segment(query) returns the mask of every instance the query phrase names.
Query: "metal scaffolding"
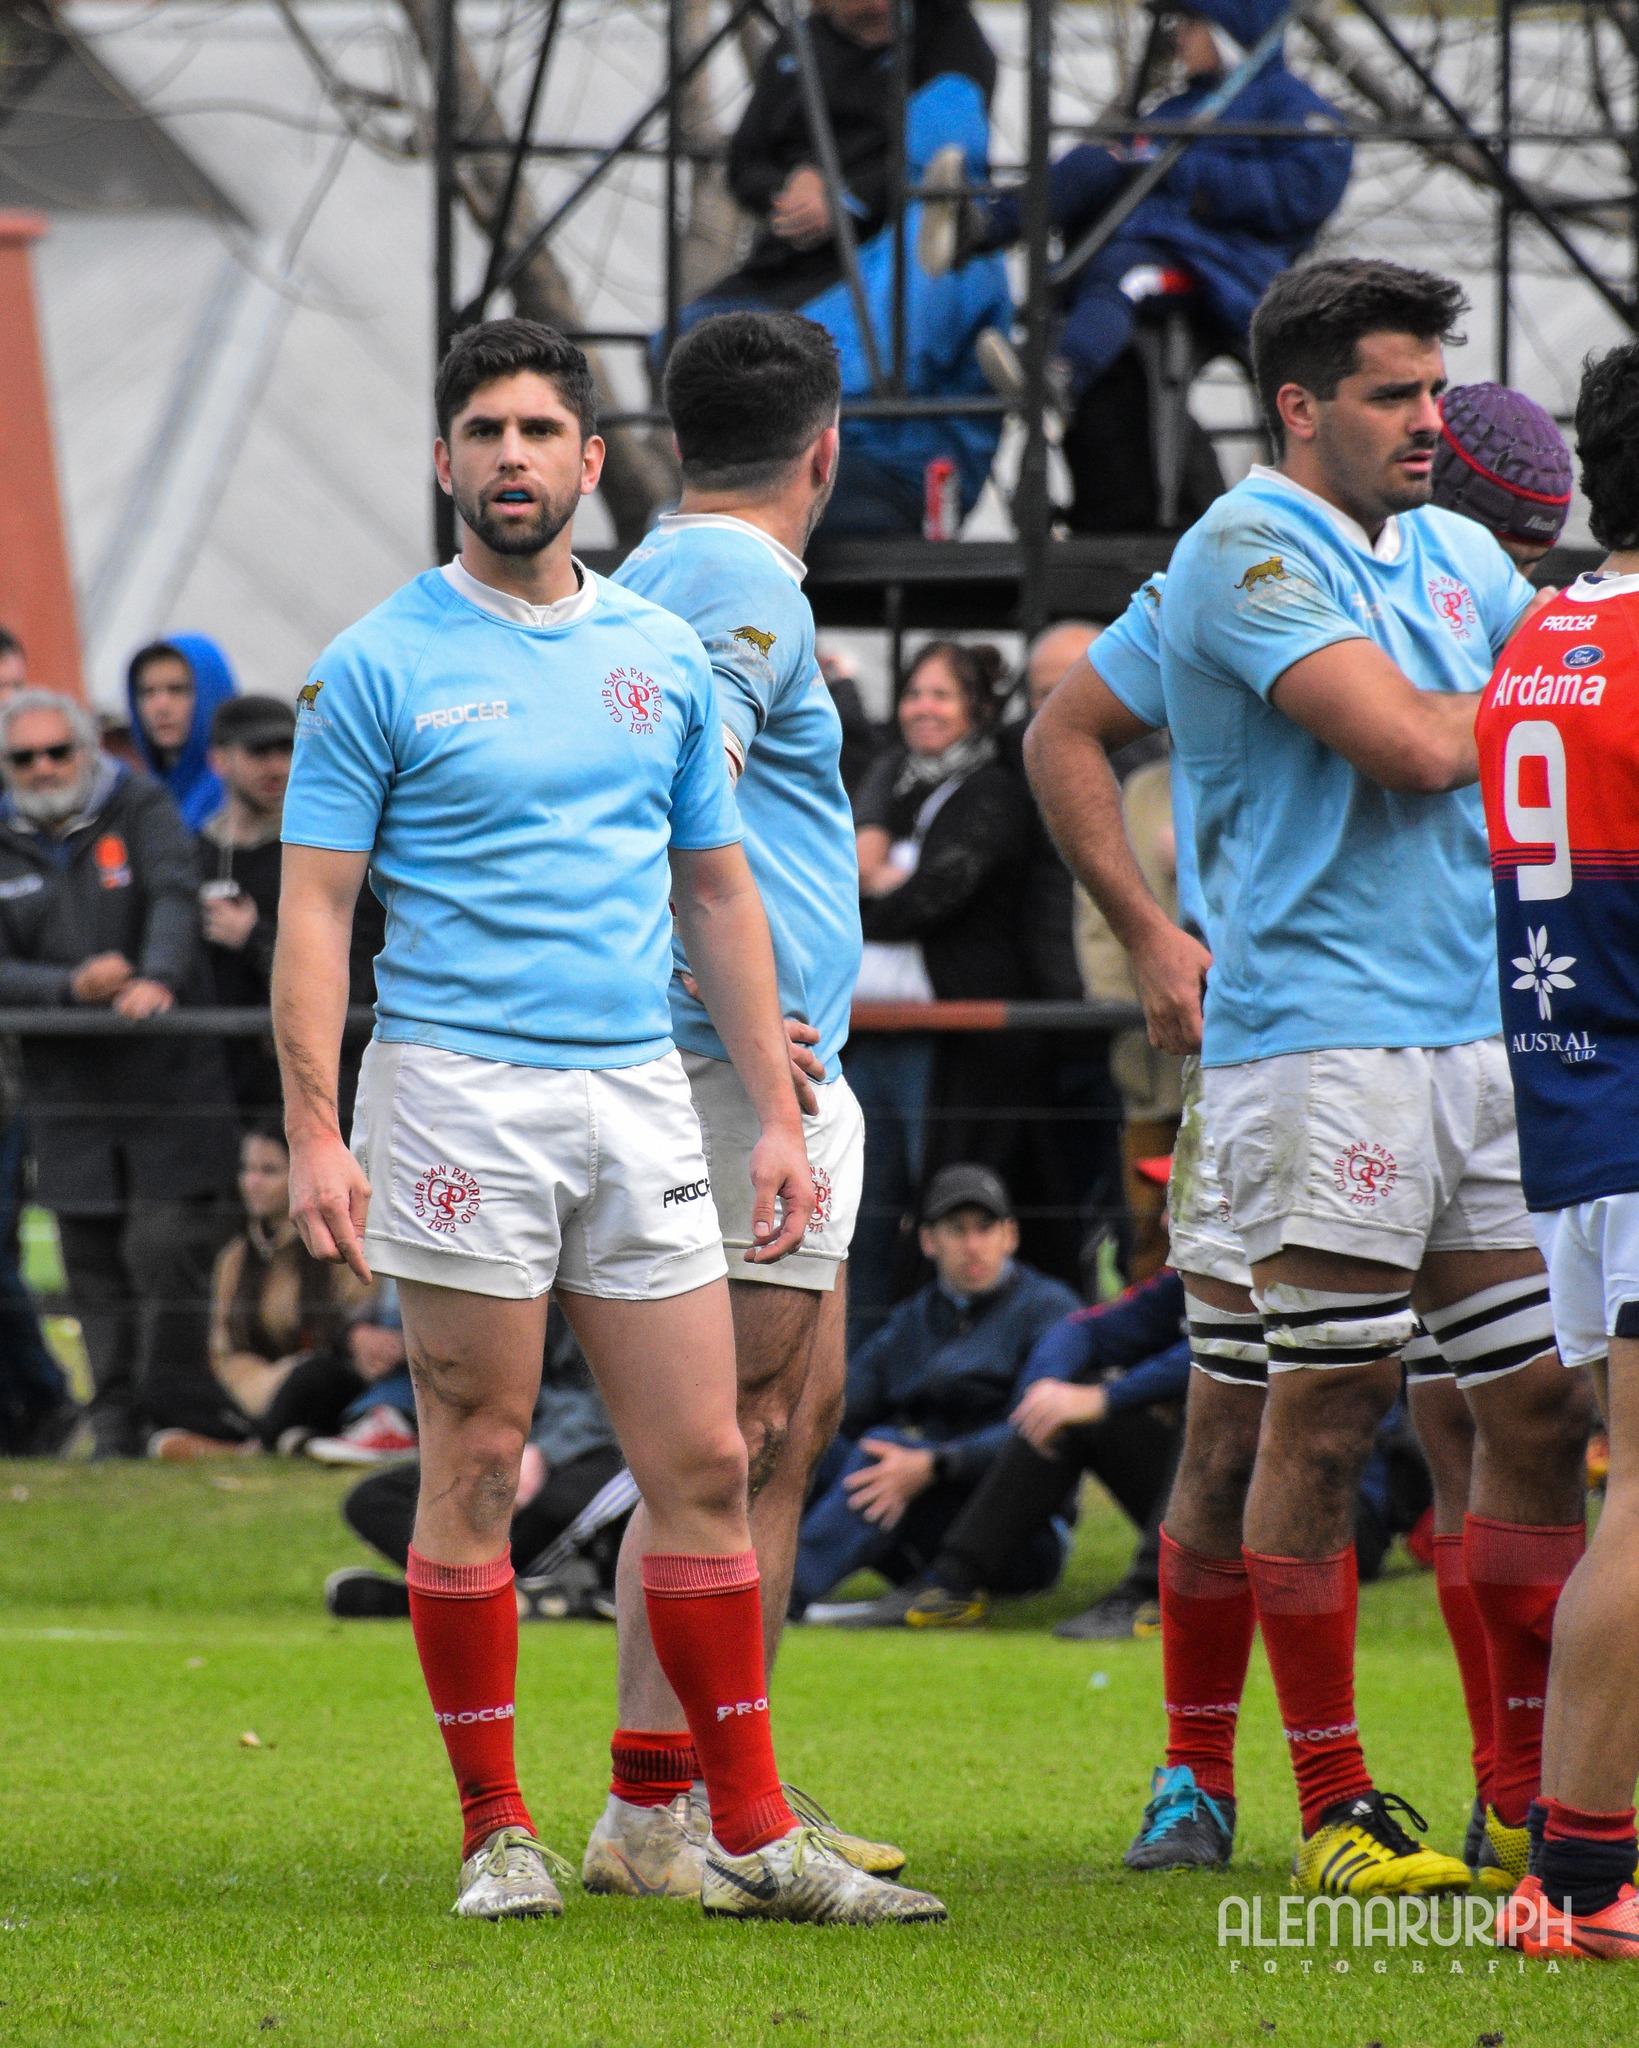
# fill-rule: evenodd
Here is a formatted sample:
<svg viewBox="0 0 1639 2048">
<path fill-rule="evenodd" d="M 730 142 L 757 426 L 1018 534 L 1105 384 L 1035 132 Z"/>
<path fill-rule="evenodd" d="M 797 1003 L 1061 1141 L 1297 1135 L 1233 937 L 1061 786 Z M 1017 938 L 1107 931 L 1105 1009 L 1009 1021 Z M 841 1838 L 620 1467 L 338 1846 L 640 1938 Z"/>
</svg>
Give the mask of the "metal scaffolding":
<svg viewBox="0 0 1639 2048">
<path fill-rule="evenodd" d="M 664 78 L 622 130 L 597 146 L 551 140 L 536 133 L 547 75 L 560 44 L 564 0 L 545 0 L 518 120 L 465 133 L 459 75 L 462 0 L 431 0 L 436 25 L 433 51 L 437 336 L 440 352 L 458 328 L 487 314 L 622 158 L 664 163 L 662 349 L 674 338 L 681 300 L 682 170 L 721 155 L 690 144 L 681 102 L 685 88 L 749 19 L 786 36 L 796 60 L 817 164 L 829 200 L 842 274 L 865 345 L 871 391 L 844 403 L 845 418 L 1018 414 L 1023 429 L 1010 543 L 836 542 L 818 552 L 809 586 L 822 622 L 882 624 L 894 632 L 919 622 L 1011 624 L 1028 633 L 1067 609 L 1114 612 L 1144 575 L 1165 562 L 1173 535 L 1055 536 L 1047 428 L 1049 342 L 1058 288 L 1111 238 L 1133 207 L 1198 135 L 1273 136 L 1305 132 L 1225 118 L 1232 92 L 1216 92 L 1191 120 L 1174 125 L 1141 119 L 1141 104 L 1161 46 L 1153 28 L 1122 105 L 1094 122 L 1056 122 L 1052 102 L 1056 17 L 1055 0 L 1023 0 L 1026 144 L 1021 161 L 972 194 L 1022 188 L 1023 295 L 1018 307 L 1024 399 L 912 397 L 904 389 L 906 210 L 923 192 L 905 177 L 904 110 L 911 91 L 911 0 L 895 0 L 897 73 L 888 216 L 894 240 L 894 285 L 886 334 L 869 320 L 852 217 L 803 9 L 797 0 L 727 0 L 707 34 L 688 46 L 686 0 L 667 0 Z M 1465 105 L 1377 0 L 1296 0 L 1229 82 L 1235 87 L 1288 27 L 1301 32 L 1357 110 L 1338 125 L 1357 145 L 1408 144 L 1488 193 L 1493 206 L 1496 378 L 1508 382 L 1514 343 L 1517 248 L 1522 226 L 1541 237 L 1564 272 L 1634 332 L 1639 320 L 1639 0 L 1589 0 L 1567 11 L 1558 0 L 1495 0 L 1491 91 Z M 1551 129 L 1518 117 L 1516 44 L 1521 18 L 1553 8 L 1615 32 L 1625 63 L 1619 92 L 1598 80 L 1599 129 Z M 1087 235 L 1055 259 L 1047 196 L 1047 166 L 1060 140 L 1127 140 L 1141 132 L 1160 152 Z M 1522 147 L 1608 143 L 1622 167 L 1622 189 L 1612 194 L 1562 192 L 1535 182 L 1517 167 Z M 461 174 L 474 159 L 503 164 L 498 196 L 476 224 L 486 246 L 480 287 L 463 300 L 455 287 L 456 213 L 472 199 Z M 583 165 L 568 192 L 520 232 L 526 166 L 539 158 Z M 587 346 L 650 349 L 654 337 L 645 330 L 570 328 Z M 1621 276 L 1587 247 L 1586 234 L 1617 229 L 1626 254 Z M 653 405 L 605 412 L 610 428 L 642 431 L 665 423 Z M 439 548 L 453 548 L 453 510 L 439 500 Z"/>
</svg>

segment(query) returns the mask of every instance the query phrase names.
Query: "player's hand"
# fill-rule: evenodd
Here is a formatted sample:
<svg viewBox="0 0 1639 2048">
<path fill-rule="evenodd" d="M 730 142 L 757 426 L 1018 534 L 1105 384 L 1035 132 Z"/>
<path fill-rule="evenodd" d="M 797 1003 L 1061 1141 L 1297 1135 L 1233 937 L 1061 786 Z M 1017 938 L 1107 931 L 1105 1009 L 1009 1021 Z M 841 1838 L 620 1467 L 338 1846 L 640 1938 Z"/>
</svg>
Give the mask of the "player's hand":
<svg viewBox="0 0 1639 2048">
<path fill-rule="evenodd" d="M 911 1500 L 932 1484 L 934 1459 L 932 1450 L 897 1444 L 884 1439 L 864 1438 L 860 1446 L 875 1462 L 845 1477 L 843 1484 L 851 1505 L 868 1523 L 891 1530 L 902 1518 Z"/>
<path fill-rule="evenodd" d="M 1011 1426 L 1036 1450 L 1046 1456 L 1054 1439 L 1067 1428 L 1098 1423 L 1107 1414 L 1108 1402 L 1104 1388 L 1045 1378 L 1029 1386 L 1010 1418 Z"/>
<path fill-rule="evenodd" d="M 1202 1010 L 1204 987 L 1212 956 L 1206 947 L 1179 927 L 1162 926 L 1131 955 L 1139 996 L 1144 1010 L 1151 1044 L 1162 1051 L 1181 1055 L 1200 1051 L 1202 1039 Z"/>
<path fill-rule="evenodd" d="M 823 181 L 817 168 L 800 164 L 772 200 L 770 226 L 775 235 L 800 250 L 816 247 L 829 238 L 832 231 L 830 212 Z"/>
<path fill-rule="evenodd" d="M 290 1138 L 290 1212 L 305 1246 L 315 1258 L 331 1262 L 344 1262 L 367 1284 L 373 1284 L 373 1276 L 364 1256 L 361 1239 L 371 1190 L 368 1180 L 336 1130 Z"/>
<path fill-rule="evenodd" d="M 70 978 L 70 992 L 73 1000 L 79 1004 L 94 1005 L 108 1003 L 132 981 L 134 974 L 132 964 L 120 952 L 109 952 L 90 957 L 84 961 Z"/>
<path fill-rule="evenodd" d="M 1540 612 L 1557 599 L 1561 593 L 1559 589 L 1549 586 L 1539 589 L 1523 611 L 1514 631 L 1517 632 L 1532 621 Z"/>
<path fill-rule="evenodd" d="M 819 1105 L 812 1083 L 825 1081 L 826 1069 L 811 1049 L 819 1040 L 819 1030 L 796 1016 L 784 1019 L 789 1043 L 793 1082 L 799 1105 L 805 1115 L 816 1115 Z"/>
<path fill-rule="evenodd" d="M 129 981 L 113 1001 L 114 1012 L 125 1019 L 138 1020 L 169 1011 L 174 1005 L 175 999 L 171 990 L 163 984 L 152 979 L 138 978 Z"/>
<path fill-rule="evenodd" d="M 753 1243 L 745 1254 L 746 1263 L 773 1263 L 801 1245 L 815 1205 L 813 1183 L 800 1124 L 794 1122 L 788 1127 L 765 1128 L 751 1154 L 750 1171 L 754 1197 L 752 1229 Z M 781 1211 L 777 1226 L 775 1216 L 776 1200 Z"/>
<path fill-rule="evenodd" d="M 232 950 L 242 950 L 260 920 L 260 913 L 254 900 L 247 893 L 232 897 L 211 897 L 202 905 L 202 919 L 205 938 L 210 943 Z"/>
</svg>

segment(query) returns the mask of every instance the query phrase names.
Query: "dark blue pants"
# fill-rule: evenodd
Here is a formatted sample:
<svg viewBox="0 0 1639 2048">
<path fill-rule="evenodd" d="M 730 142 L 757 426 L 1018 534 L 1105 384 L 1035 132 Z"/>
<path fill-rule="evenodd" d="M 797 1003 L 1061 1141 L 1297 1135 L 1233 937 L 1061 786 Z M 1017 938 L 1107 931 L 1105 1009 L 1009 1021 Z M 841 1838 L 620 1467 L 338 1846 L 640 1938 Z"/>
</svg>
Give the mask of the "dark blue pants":
<svg viewBox="0 0 1639 2048">
<path fill-rule="evenodd" d="M 894 1529 L 884 1529 L 866 1520 L 852 1505 L 843 1485 L 847 1476 L 875 1462 L 858 1444 L 839 1437 L 815 1470 L 810 1504 L 803 1517 L 792 1591 L 793 1614 L 822 1597 L 855 1572 L 872 1568 L 901 1584 L 924 1571 L 940 1551 L 944 1537 L 980 1483 L 977 1479 L 936 1483 L 914 1499 Z M 1055 1581 L 1063 1565 L 1064 1547 L 1055 1528 L 1035 1532 L 1016 1559 L 1005 1583 L 988 1588 L 1002 1595 L 1039 1591 Z M 896 1443 L 922 1443 L 926 1440 L 892 1427 L 869 1430 L 869 1437 Z"/>
<path fill-rule="evenodd" d="M 43 1339 L 34 1306 L 20 1273 L 19 1246 L 24 1140 L 23 1119 L 16 1115 L 0 1129 L 0 1451 L 16 1453 L 25 1450 L 36 1425 L 66 1402 L 68 1391 L 65 1378 Z"/>
</svg>

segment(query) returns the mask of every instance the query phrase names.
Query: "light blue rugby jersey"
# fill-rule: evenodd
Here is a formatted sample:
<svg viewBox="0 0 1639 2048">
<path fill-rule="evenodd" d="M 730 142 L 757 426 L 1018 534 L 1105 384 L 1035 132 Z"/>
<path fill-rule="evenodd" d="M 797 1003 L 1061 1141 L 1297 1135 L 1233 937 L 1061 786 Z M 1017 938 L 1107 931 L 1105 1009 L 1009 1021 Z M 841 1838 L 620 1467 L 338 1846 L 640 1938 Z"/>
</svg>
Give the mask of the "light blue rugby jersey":
<svg viewBox="0 0 1639 2048">
<path fill-rule="evenodd" d="M 1478 692 L 1533 592 L 1482 526 L 1430 507 L 1388 521 L 1374 549 L 1363 530 L 1312 494 L 1262 467 L 1217 501 L 1180 542 L 1168 568 L 1161 609 L 1163 693 L 1177 758 L 1189 783 L 1212 969 L 1207 988 L 1203 1061 L 1214 1066 L 1321 1048 L 1433 1046 L 1470 1042 L 1500 1029 L 1487 839 L 1478 788 L 1429 796 L 1387 791 L 1277 710 L 1268 698 L 1279 677 L 1298 660 L 1348 638 L 1372 638 L 1419 689 Z"/>
<path fill-rule="evenodd" d="M 371 853 L 371 883 L 387 910 L 386 946 L 377 961 L 377 1035 L 523 1065 L 581 1069 L 633 1066 L 670 1050 L 670 848 L 704 850 L 740 839 L 708 662 L 694 632 L 667 612 L 595 578 L 538 626 L 491 615 L 434 570 L 422 574 L 336 639 L 320 658 L 303 693 L 282 836 L 287 843 Z"/>
<path fill-rule="evenodd" d="M 1166 728 L 1167 715 L 1160 670 L 1160 611 L 1165 572 L 1158 572 L 1141 585 L 1121 617 L 1102 631 L 1088 651 L 1088 661 L 1116 697 L 1139 719 L 1157 731 Z M 1176 852 L 1176 886 L 1180 921 L 1197 936 L 1205 934 L 1205 911 L 1201 897 L 1188 784 L 1180 768 L 1173 763 L 1170 781 L 1171 805 Z"/>
<path fill-rule="evenodd" d="M 821 1032 L 816 1051 L 830 1080 L 838 1078 L 861 951 L 857 860 L 851 809 L 840 777 L 841 723 L 816 662 L 812 613 L 801 588 L 802 564 L 782 546 L 743 521 L 723 515 L 676 515 L 665 517 L 616 573 L 617 582 L 686 619 L 699 635 L 711 660 L 726 740 L 744 763 L 736 791 L 748 858 L 764 902 L 774 945 L 783 1015 L 802 1017 Z M 679 1046 L 712 1058 L 728 1057 L 704 1008 L 675 975 L 671 985 L 672 1029 Z"/>
</svg>

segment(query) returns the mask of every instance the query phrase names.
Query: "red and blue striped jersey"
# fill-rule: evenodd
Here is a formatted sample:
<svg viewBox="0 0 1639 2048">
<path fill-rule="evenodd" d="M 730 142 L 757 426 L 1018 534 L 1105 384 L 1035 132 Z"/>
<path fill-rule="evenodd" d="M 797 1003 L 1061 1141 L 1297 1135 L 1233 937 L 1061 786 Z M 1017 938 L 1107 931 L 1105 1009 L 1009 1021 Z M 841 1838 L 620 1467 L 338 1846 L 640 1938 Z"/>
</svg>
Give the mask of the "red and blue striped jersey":
<svg viewBox="0 0 1639 2048">
<path fill-rule="evenodd" d="M 1639 577 L 1583 576 L 1522 628 L 1506 646 L 1481 702 L 1476 729 L 1495 892 L 1503 1023 L 1516 1094 L 1525 1195 L 1531 1210 L 1548 1211 L 1639 1188 Z"/>
</svg>

